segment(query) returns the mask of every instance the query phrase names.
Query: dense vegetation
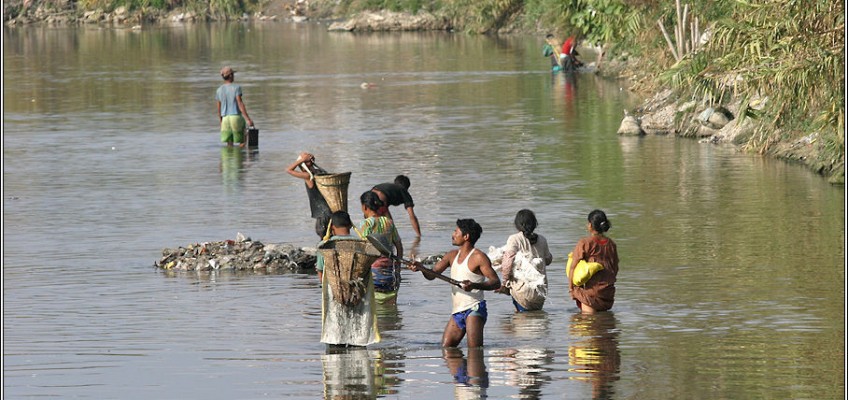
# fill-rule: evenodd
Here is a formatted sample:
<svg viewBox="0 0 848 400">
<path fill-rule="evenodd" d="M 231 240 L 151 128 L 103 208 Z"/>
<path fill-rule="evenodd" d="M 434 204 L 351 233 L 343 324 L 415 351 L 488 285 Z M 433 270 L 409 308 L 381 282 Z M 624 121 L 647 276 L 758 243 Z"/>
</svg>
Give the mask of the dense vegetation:
<svg viewBox="0 0 848 400">
<path fill-rule="evenodd" d="M 844 3 L 832 0 L 717 0 L 710 2 L 694 2 L 683 8 L 678 0 L 353 0 L 346 1 L 320 0 L 315 7 L 331 6 L 345 14 L 365 10 L 386 9 L 413 12 L 428 11 L 446 14 L 458 29 L 473 33 L 486 34 L 518 30 L 526 32 L 553 32 L 579 35 L 585 41 L 602 47 L 609 57 L 638 56 L 642 73 L 648 76 L 651 84 L 669 86 L 683 99 L 695 99 L 715 106 L 741 100 L 744 118 L 752 118 L 755 128 L 742 144 L 743 149 L 760 153 L 778 153 L 794 142 L 816 147 L 813 158 L 806 160 L 814 169 L 844 183 Z M 664 37 L 662 28 L 681 25 L 680 36 Z M 710 40 L 700 41 L 703 32 L 710 36 Z M 689 45 L 676 47 L 684 39 Z"/>
<path fill-rule="evenodd" d="M 628 57 L 639 60 L 638 70 L 647 91 L 662 86 L 673 88 L 680 99 L 692 99 L 715 105 L 741 100 L 743 113 L 736 117 L 751 118 L 756 128 L 741 144 L 747 150 L 762 153 L 777 153 L 781 145 L 803 142 L 815 148 L 813 160 L 805 161 L 818 171 L 844 183 L 844 3 L 836 0 L 716 0 L 709 2 L 694 2 L 681 8 L 679 0 L 308 0 L 308 13 L 318 17 L 341 17 L 365 10 L 387 10 L 413 13 L 426 12 L 447 16 L 457 30 L 478 34 L 521 32 L 576 34 L 586 42 L 600 47 L 609 59 Z M 42 5 L 76 4 L 77 10 L 113 10 L 120 6 L 142 14 L 179 8 L 214 19 L 236 17 L 259 10 L 273 2 L 292 3 L 296 0 L 79 0 L 75 3 L 64 0 L 41 0 Z M 32 0 L 3 5 L 7 20 L 35 8 Z M 710 39 L 701 41 L 702 33 L 709 35 Z"/>
</svg>

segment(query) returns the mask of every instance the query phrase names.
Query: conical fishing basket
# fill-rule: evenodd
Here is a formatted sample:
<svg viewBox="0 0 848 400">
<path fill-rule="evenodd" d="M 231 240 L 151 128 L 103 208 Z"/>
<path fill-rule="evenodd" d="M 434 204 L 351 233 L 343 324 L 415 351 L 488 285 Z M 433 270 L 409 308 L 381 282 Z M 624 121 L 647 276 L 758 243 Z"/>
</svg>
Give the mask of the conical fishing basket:
<svg viewBox="0 0 848 400">
<path fill-rule="evenodd" d="M 351 172 L 343 173 L 315 175 L 314 179 L 319 191 L 325 199 L 332 212 L 339 211 L 347 211 L 348 194 L 348 188 Z"/>
<path fill-rule="evenodd" d="M 327 277 L 328 284 L 335 302 L 351 307 L 360 304 L 367 290 L 366 286 L 368 277 L 371 271 L 371 266 L 381 255 L 377 249 L 366 240 L 347 239 L 329 241 L 320 246 L 319 250 L 324 258 L 324 273 Z"/>
</svg>

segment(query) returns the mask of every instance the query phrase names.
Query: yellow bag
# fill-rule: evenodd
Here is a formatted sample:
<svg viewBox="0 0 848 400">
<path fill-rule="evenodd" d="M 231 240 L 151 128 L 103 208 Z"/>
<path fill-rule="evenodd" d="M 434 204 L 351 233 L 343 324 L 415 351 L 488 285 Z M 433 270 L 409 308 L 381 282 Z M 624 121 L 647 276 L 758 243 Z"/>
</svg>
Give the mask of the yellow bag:
<svg viewBox="0 0 848 400">
<path fill-rule="evenodd" d="M 582 286 L 596 273 L 605 268 L 602 264 L 595 262 L 587 262 L 584 260 L 580 260 L 574 269 L 574 276 L 572 277 L 570 273 L 570 266 L 572 262 L 572 253 L 568 253 L 568 260 L 566 266 L 566 271 L 568 276 L 571 280 L 573 285 L 578 286 Z"/>
</svg>

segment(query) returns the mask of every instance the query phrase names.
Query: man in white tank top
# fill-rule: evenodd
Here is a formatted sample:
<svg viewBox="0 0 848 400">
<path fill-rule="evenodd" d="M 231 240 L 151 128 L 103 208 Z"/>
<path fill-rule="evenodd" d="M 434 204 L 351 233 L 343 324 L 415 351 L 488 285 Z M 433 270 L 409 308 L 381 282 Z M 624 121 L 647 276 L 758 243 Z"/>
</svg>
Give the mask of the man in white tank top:
<svg viewBox="0 0 848 400">
<path fill-rule="evenodd" d="M 461 282 L 462 288 L 452 286 L 452 299 L 453 307 L 452 314 L 445 328 L 442 339 L 442 347 L 456 347 L 467 334 L 467 347 L 472 348 L 483 346 L 483 330 L 487 317 L 486 303 L 483 294 L 483 290 L 494 290 L 500 287 L 500 279 L 494 270 L 486 253 L 473 247 L 483 231 L 480 225 L 472 219 L 459 219 L 455 230 L 452 235 L 452 244 L 460 248 L 450 251 L 434 266 L 433 271 L 441 273 L 451 266 L 451 278 Z M 418 271 L 424 266 L 418 262 L 412 266 L 412 271 Z M 423 274 L 429 280 L 434 280 L 434 276 Z"/>
</svg>

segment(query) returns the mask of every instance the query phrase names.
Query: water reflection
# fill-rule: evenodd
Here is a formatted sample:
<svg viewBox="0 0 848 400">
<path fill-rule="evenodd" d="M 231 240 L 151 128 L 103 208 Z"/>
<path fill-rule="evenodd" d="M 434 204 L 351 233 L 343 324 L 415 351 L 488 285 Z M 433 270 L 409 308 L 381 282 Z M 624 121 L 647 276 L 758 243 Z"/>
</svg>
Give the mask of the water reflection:
<svg viewBox="0 0 848 400">
<path fill-rule="evenodd" d="M 219 165 L 219 172 L 221 173 L 223 186 L 229 189 L 239 185 L 241 178 L 241 173 L 244 167 L 245 152 L 241 148 L 224 146 L 225 147 L 221 147 L 221 161 Z"/>
<path fill-rule="evenodd" d="M 378 304 L 376 307 L 377 322 L 378 328 L 384 341 L 392 335 L 385 335 L 387 332 L 398 331 L 402 330 L 403 326 L 403 322 L 402 315 L 399 311 L 396 303 L 392 304 Z"/>
<path fill-rule="evenodd" d="M 489 386 L 489 378 L 483 356 L 483 347 L 467 349 L 468 353 L 467 359 L 464 355 L 462 349 L 454 348 L 443 348 L 443 356 L 453 378 L 455 383 L 454 390 L 455 399 L 478 399 L 487 397 L 487 389 Z"/>
<path fill-rule="evenodd" d="M 564 103 L 561 106 L 564 111 L 565 116 L 567 120 L 573 120 L 578 118 L 577 111 L 576 97 L 577 93 L 577 75 L 574 73 L 559 73 L 553 75 L 552 83 L 555 96 L 555 100 L 560 100 Z"/>
<path fill-rule="evenodd" d="M 578 374 L 570 379 L 587 380 L 592 386 L 592 399 L 610 399 L 614 394 L 612 382 L 619 379 L 620 355 L 618 347 L 618 332 L 616 328 L 616 320 L 613 313 L 609 312 L 590 314 L 577 313 L 571 317 L 570 332 L 571 336 L 576 339 L 569 349 L 569 371 Z"/>
<path fill-rule="evenodd" d="M 328 346 L 326 353 L 322 357 L 324 392 L 324 399 L 376 399 L 374 372 L 368 350 L 364 347 Z"/>
<path fill-rule="evenodd" d="M 380 396 L 398 394 L 397 388 L 402 381 L 397 377 L 404 367 L 402 354 L 394 354 L 387 350 L 369 350 L 364 347 L 329 346 L 322 357 L 324 392 L 324 399 L 374 399 Z"/>
<path fill-rule="evenodd" d="M 549 365 L 554 362 L 554 351 L 544 347 L 538 346 L 540 339 L 547 337 L 549 326 L 548 314 L 544 311 L 533 311 L 513 314 L 511 318 L 503 320 L 502 330 L 510 336 L 522 341 L 522 345 L 509 348 L 492 350 L 492 355 L 498 359 L 498 365 L 492 369 L 503 371 L 506 376 L 506 384 L 519 387 L 518 399 L 536 399 L 541 398 L 541 388 L 547 383 L 551 381 Z"/>
<path fill-rule="evenodd" d="M 515 313 L 508 319 L 503 319 L 504 323 L 502 327 L 503 331 L 513 337 L 520 339 L 526 339 L 531 340 L 546 337 L 547 335 L 550 323 L 547 312 L 543 310 L 534 311 Z"/>
<path fill-rule="evenodd" d="M 236 146 L 221 146 L 221 160 L 219 166 L 219 172 L 221 173 L 223 186 L 228 189 L 232 189 L 241 185 L 243 176 L 241 175 L 251 163 L 257 161 L 259 153 L 257 149 L 247 149 Z"/>
</svg>

